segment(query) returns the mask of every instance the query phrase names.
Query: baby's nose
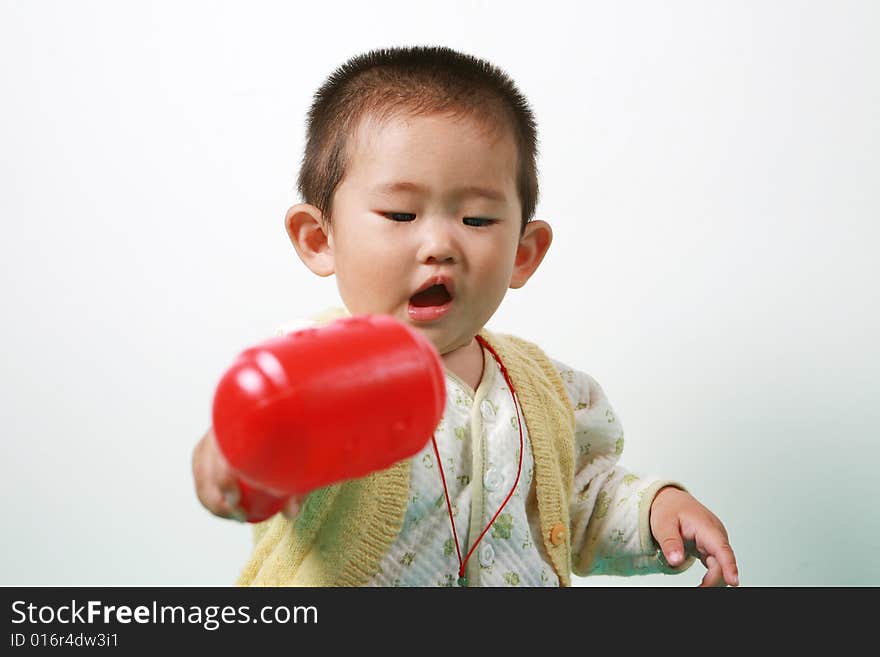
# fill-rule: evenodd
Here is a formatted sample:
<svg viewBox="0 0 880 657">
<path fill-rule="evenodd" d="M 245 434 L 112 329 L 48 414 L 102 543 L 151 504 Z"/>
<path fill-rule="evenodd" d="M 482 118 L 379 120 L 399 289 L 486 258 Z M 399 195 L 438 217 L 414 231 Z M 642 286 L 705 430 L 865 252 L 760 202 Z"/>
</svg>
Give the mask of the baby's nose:
<svg viewBox="0 0 880 657">
<path fill-rule="evenodd" d="M 435 256 L 430 256 L 424 260 L 428 263 L 445 263 L 450 264 L 455 262 L 455 257 L 451 255 L 441 255 Z"/>
<path fill-rule="evenodd" d="M 446 263 L 455 263 L 459 257 L 459 250 L 457 246 L 456 238 L 452 230 L 438 221 L 431 225 L 428 221 L 421 236 L 421 241 L 419 249 L 419 261 L 427 264 Z"/>
</svg>

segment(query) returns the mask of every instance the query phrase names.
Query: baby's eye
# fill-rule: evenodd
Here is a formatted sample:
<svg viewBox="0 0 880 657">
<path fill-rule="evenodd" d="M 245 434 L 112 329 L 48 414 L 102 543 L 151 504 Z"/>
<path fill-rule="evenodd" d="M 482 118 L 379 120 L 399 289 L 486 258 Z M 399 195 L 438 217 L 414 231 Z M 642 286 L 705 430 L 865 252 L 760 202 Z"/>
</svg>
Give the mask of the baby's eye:
<svg viewBox="0 0 880 657">
<path fill-rule="evenodd" d="M 486 226 L 492 224 L 495 220 L 489 218 L 471 217 L 466 217 L 462 220 L 466 225 L 478 227 L 482 226 Z"/>
<path fill-rule="evenodd" d="M 386 212 L 382 214 L 393 221 L 400 222 L 406 222 L 415 220 L 415 214 L 408 213 L 392 212 Z"/>
</svg>

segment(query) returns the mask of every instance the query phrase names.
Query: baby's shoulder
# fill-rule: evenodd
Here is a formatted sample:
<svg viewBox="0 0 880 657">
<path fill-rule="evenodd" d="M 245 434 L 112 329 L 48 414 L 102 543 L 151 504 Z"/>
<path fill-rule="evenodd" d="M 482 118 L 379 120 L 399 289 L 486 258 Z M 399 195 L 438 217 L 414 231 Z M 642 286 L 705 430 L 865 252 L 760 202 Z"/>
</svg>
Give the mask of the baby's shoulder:
<svg viewBox="0 0 880 657">
<path fill-rule="evenodd" d="M 549 361 L 559 376 L 573 408 L 577 411 L 589 408 L 596 402 L 605 398 L 604 392 L 598 382 L 591 375 L 552 356 L 537 342 L 518 336 L 504 333 L 500 334 L 494 333 L 495 338 L 499 336 L 525 348 L 525 353 L 532 353 L 536 351 Z"/>
<path fill-rule="evenodd" d="M 555 368 L 560 377 L 574 409 L 579 410 L 591 407 L 597 400 L 604 397 L 604 393 L 598 382 L 589 374 L 548 355 L 548 358 Z"/>
</svg>

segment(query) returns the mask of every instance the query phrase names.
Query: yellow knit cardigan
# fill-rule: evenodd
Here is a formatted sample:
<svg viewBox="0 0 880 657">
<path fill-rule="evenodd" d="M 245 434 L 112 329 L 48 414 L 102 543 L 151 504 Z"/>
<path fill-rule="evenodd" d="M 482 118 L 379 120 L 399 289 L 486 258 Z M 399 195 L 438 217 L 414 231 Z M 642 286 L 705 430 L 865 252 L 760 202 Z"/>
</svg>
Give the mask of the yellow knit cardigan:
<svg viewBox="0 0 880 657">
<path fill-rule="evenodd" d="M 238 586 L 361 586 L 367 584 L 378 570 L 380 561 L 401 530 L 408 502 L 411 461 L 407 458 L 385 470 L 313 491 L 306 499 L 298 516 L 292 522 L 280 514 L 254 526 L 254 549 L 237 582 Z M 571 552 L 568 508 L 574 473 L 574 415 L 562 382 L 553 364 L 538 346 L 513 336 L 493 334 L 484 329 L 479 333 L 497 352 L 508 371 L 522 408 L 532 445 L 539 516 L 544 545 L 562 586 L 570 586 Z"/>
</svg>

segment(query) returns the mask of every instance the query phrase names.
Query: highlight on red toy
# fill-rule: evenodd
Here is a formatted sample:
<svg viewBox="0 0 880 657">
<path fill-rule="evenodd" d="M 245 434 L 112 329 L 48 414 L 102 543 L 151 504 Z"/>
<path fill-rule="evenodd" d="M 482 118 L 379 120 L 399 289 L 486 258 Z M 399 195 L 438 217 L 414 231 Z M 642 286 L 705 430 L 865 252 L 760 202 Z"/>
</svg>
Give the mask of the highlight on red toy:
<svg viewBox="0 0 880 657">
<path fill-rule="evenodd" d="M 343 318 L 322 326 L 304 329 L 264 341 L 241 352 L 221 378 L 215 392 L 212 411 L 214 433 L 221 452 L 238 475 L 241 494 L 240 506 L 246 511 L 248 522 L 257 522 L 277 513 L 290 495 L 307 493 L 322 486 L 367 475 L 415 454 L 424 447 L 442 417 L 446 395 L 443 365 L 437 350 L 425 336 L 388 315 L 361 315 Z"/>
</svg>

